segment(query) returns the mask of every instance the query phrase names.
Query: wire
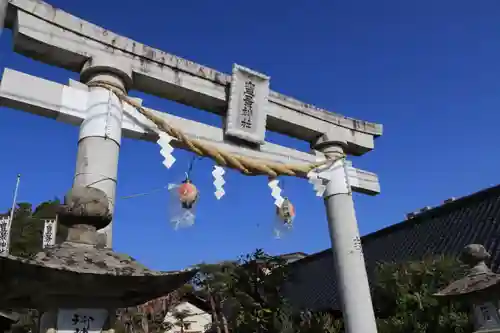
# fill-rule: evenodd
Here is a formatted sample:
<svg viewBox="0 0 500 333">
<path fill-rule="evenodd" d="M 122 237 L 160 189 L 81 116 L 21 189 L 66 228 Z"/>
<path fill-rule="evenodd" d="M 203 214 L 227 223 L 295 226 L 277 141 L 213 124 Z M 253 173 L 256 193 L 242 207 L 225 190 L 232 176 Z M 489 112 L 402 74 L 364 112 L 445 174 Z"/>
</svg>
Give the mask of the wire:
<svg viewBox="0 0 500 333">
<path fill-rule="evenodd" d="M 156 193 L 168 188 L 168 185 L 166 185 L 160 188 L 155 189 L 148 192 L 139 193 L 126 196 L 121 197 L 118 199 L 127 199 L 134 198 L 142 196 L 144 196 Z"/>
<path fill-rule="evenodd" d="M 198 156 L 194 155 L 191 160 L 188 166 L 188 171 L 186 173 L 186 178 L 189 179 L 190 179 L 191 173 L 194 166 L 194 162 L 197 160 L 200 160 L 204 157 L 202 156 Z"/>
</svg>

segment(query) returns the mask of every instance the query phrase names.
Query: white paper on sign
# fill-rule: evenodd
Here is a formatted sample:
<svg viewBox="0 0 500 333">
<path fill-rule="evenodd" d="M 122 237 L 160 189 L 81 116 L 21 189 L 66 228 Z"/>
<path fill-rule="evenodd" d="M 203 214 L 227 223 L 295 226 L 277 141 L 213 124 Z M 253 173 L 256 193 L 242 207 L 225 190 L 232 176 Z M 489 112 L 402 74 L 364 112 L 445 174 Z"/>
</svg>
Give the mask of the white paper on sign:
<svg viewBox="0 0 500 333">
<path fill-rule="evenodd" d="M 159 132 L 159 138 L 157 142 L 160 146 L 161 148 L 160 152 L 163 157 L 165 158 L 163 162 L 163 165 L 168 169 L 172 167 L 176 160 L 174 156 L 172 154 L 174 150 L 170 143 L 173 138 L 169 135 L 163 132 Z"/>
<path fill-rule="evenodd" d="M 108 316 L 108 311 L 105 309 L 99 309 L 91 308 L 87 309 L 81 308 L 76 309 L 59 309 L 57 319 L 57 333 L 101 333 Z"/>
<path fill-rule="evenodd" d="M 10 218 L 8 217 L 0 217 L 0 256 L 7 256 L 9 255 L 10 245 L 10 231 L 11 227 Z"/>
<path fill-rule="evenodd" d="M 279 181 L 275 179 L 269 182 L 268 185 L 272 190 L 271 195 L 275 200 L 274 204 L 278 207 L 281 207 L 284 201 L 284 199 L 281 195 L 281 189 L 279 186 Z"/>
<path fill-rule="evenodd" d="M 49 247 L 55 245 L 57 230 L 57 218 L 55 219 L 48 219 L 44 220 L 44 227 L 42 243 L 43 248 Z"/>
<path fill-rule="evenodd" d="M 222 167 L 215 165 L 212 174 L 214 178 L 214 182 L 213 183 L 216 189 L 216 191 L 214 192 L 217 199 L 220 200 L 222 196 L 224 196 L 225 192 L 223 188 L 223 186 L 225 183 L 223 176 L 225 174 L 225 170 Z"/>
</svg>

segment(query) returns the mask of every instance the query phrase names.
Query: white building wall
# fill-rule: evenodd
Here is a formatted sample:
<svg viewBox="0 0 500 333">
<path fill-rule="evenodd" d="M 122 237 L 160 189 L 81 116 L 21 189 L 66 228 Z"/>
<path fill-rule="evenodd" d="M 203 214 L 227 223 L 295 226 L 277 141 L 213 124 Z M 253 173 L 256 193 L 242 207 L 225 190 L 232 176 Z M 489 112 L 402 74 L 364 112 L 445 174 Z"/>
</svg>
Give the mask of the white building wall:
<svg viewBox="0 0 500 333">
<path fill-rule="evenodd" d="M 168 312 L 166 316 L 164 322 L 172 324 L 172 329 L 165 331 L 165 333 L 181 333 L 181 327 L 174 325 L 178 322 L 172 315 L 172 313 L 187 310 L 191 315 L 185 319 L 185 323 L 189 326 L 184 328 L 184 333 L 202 333 L 206 331 L 210 326 L 212 322 L 211 314 L 204 311 L 200 309 L 192 304 L 188 302 L 182 302 L 175 307 L 174 307 L 172 311 Z"/>
</svg>

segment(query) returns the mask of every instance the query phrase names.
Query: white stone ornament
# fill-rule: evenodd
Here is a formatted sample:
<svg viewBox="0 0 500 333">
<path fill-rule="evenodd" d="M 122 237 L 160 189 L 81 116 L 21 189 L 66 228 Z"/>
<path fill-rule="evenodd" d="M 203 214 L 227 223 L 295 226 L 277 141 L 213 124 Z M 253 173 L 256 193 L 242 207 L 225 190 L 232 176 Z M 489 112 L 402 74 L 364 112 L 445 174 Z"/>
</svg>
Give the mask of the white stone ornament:
<svg viewBox="0 0 500 333">
<path fill-rule="evenodd" d="M 0 256 L 8 256 L 9 254 L 10 244 L 10 231 L 11 227 L 10 218 L 8 217 L 0 217 Z"/>
<path fill-rule="evenodd" d="M 54 219 L 45 219 L 44 222 L 44 229 L 43 233 L 42 244 L 43 248 L 50 247 L 55 245 L 57 230 L 57 217 Z"/>
<path fill-rule="evenodd" d="M 225 183 L 223 176 L 225 174 L 225 170 L 222 167 L 215 165 L 212 174 L 214 178 L 214 182 L 213 183 L 215 187 L 216 191 L 214 192 L 217 199 L 220 200 L 222 196 L 226 195 L 225 194 L 225 190 L 224 192 L 223 186 Z"/>
<path fill-rule="evenodd" d="M 172 153 L 174 149 L 171 145 L 170 143 L 173 138 L 169 135 L 163 132 L 159 132 L 159 138 L 157 142 L 159 144 L 161 148 L 160 152 L 163 157 L 165 158 L 163 162 L 163 164 L 166 168 L 170 169 L 175 162 L 176 160 Z"/>
<path fill-rule="evenodd" d="M 281 207 L 284 201 L 284 199 L 281 195 L 281 189 L 279 186 L 279 181 L 276 179 L 269 181 L 268 185 L 272 190 L 271 195 L 275 200 L 274 204 L 278 207 Z"/>
</svg>

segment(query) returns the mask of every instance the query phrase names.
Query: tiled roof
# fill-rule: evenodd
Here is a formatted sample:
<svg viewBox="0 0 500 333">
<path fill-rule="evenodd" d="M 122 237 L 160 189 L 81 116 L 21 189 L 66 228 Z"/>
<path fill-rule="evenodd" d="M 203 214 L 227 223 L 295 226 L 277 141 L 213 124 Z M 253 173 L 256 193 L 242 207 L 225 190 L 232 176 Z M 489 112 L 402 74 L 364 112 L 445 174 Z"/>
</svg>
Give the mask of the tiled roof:
<svg viewBox="0 0 500 333">
<path fill-rule="evenodd" d="M 483 244 L 492 256 L 491 268 L 496 272 L 500 267 L 500 185 L 499 185 L 456 200 L 431 209 L 421 213 L 410 219 L 375 232 L 362 237 L 363 248 L 367 269 L 369 276 L 373 276 L 375 267 L 378 262 L 399 262 L 413 259 L 418 260 L 428 255 L 436 255 L 443 254 L 455 256 L 459 254 L 465 245 L 472 243 Z M 336 286 L 332 251 L 328 249 L 297 261 L 291 264 L 296 280 L 287 290 L 288 296 L 294 306 L 318 311 L 323 310 L 340 310 Z"/>
</svg>

